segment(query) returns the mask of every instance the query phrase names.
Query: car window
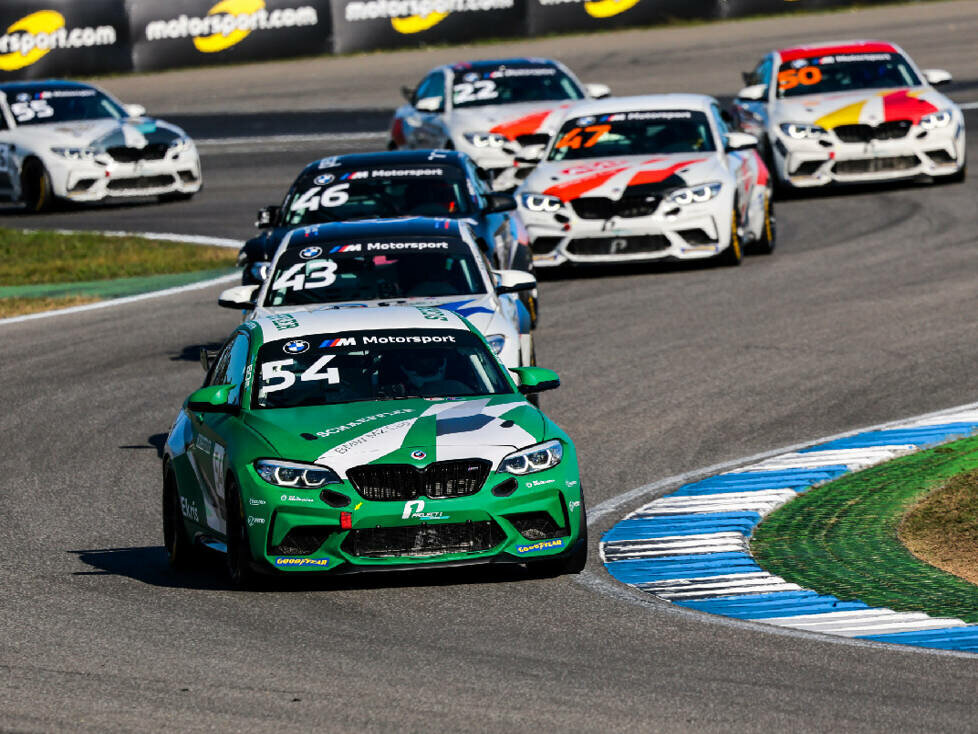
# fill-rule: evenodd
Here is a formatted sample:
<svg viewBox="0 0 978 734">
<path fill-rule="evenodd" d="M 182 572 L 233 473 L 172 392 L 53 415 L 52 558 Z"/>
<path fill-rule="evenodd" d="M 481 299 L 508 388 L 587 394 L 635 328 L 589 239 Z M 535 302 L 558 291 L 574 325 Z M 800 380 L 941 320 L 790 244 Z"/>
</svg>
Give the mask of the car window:
<svg viewBox="0 0 978 734">
<path fill-rule="evenodd" d="M 204 386 L 228 384 L 224 381 L 227 371 L 231 349 L 233 345 L 233 336 L 223 345 L 209 371 L 204 382 Z"/>
<path fill-rule="evenodd" d="M 717 130 L 722 139 L 725 140 L 730 131 L 729 127 L 723 118 L 723 114 L 716 104 L 711 104 L 710 107 L 711 115 Z"/>
<path fill-rule="evenodd" d="M 762 84 L 766 86 L 770 85 L 773 62 L 772 57 L 769 55 L 764 57 L 761 61 L 750 74 L 746 80 L 748 85 L 755 85 Z"/>
<path fill-rule="evenodd" d="M 556 66 L 549 64 L 522 63 L 493 65 L 481 64 L 474 68 L 455 70 L 452 90 L 454 107 L 471 107 L 502 104 L 545 101 L 579 100 L 585 97 L 584 91 L 566 74 Z"/>
<path fill-rule="evenodd" d="M 16 92 L 7 92 L 8 103 L 13 116 L 19 126 L 26 125 L 101 119 L 106 118 L 120 119 L 126 117 L 125 111 L 109 97 L 96 89 L 88 87 L 65 87 L 44 83 L 19 86 Z"/>
<path fill-rule="evenodd" d="M 704 112 L 687 110 L 654 110 L 650 111 L 634 111 L 604 115 L 573 118 L 567 121 L 555 137 L 554 147 L 550 151 L 548 160 L 558 161 L 631 155 L 642 155 L 672 153 L 715 152 L 715 143 L 707 116 Z"/>
<path fill-rule="evenodd" d="M 240 405 L 245 372 L 248 363 L 249 349 L 249 339 L 246 334 L 240 333 L 235 336 L 228 353 L 227 365 L 222 384 L 232 384 L 236 386 L 229 396 L 228 403 L 234 405 Z"/>
<path fill-rule="evenodd" d="M 419 100 L 425 98 L 438 97 L 441 101 L 438 111 L 444 110 L 444 73 L 440 70 L 428 75 L 419 85 L 414 96 L 414 105 Z"/>
<path fill-rule="evenodd" d="M 888 52 L 839 53 L 792 59 L 781 64 L 777 75 L 778 97 L 792 97 L 813 94 L 821 94 L 870 89 L 888 89 L 919 86 L 921 81 L 906 59 L 898 53 Z"/>
</svg>

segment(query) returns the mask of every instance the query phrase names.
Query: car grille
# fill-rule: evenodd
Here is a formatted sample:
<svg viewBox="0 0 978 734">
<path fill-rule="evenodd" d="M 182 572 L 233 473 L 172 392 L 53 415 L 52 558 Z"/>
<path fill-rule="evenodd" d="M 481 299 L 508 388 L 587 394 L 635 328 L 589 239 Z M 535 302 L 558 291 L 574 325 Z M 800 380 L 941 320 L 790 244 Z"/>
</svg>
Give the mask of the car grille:
<svg viewBox="0 0 978 734">
<path fill-rule="evenodd" d="M 844 142 L 849 143 L 869 142 L 873 140 L 891 140 L 905 137 L 913 124 L 908 120 L 896 120 L 884 122 L 876 126 L 865 124 L 859 124 L 841 125 L 834 128 L 835 135 Z"/>
<path fill-rule="evenodd" d="M 107 185 L 107 189 L 111 191 L 126 190 L 153 189 L 169 186 L 174 183 L 174 176 L 167 174 L 160 175 L 124 178 L 112 178 Z"/>
<path fill-rule="evenodd" d="M 618 200 L 601 197 L 583 197 L 576 199 L 571 202 L 575 212 L 581 219 L 596 219 L 607 220 L 614 216 L 629 218 L 652 215 L 661 203 L 661 196 L 653 194 L 639 194 L 637 195 L 627 195 Z"/>
<path fill-rule="evenodd" d="M 348 470 L 347 476 L 361 496 L 371 501 L 401 501 L 423 496 L 431 498 L 447 498 L 471 495 L 479 491 L 487 478 L 490 468 L 490 462 L 479 459 L 434 462 L 423 469 L 404 464 L 381 464 L 357 466 Z"/>
<path fill-rule="evenodd" d="M 589 256 L 612 255 L 627 255 L 660 251 L 670 248 L 670 242 L 666 236 L 660 234 L 643 236 L 586 238 L 572 240 L 567 247 L 569 254 Z"/>
<path fill-rule="evenodd" d="M 320 548 L 332 531 L 330 527 L 316 526 L 300 526 L 291 528 L 281 542 L 276 546 L 269 545 L 269 555 L 308 556 Z"/>
<path fill-rule="evenodd" d="M 569 535 L 569 531 L 557 524 L 548 512 L 540 511 L 504 516 L 507 520 L 511 522 L 518 532 L 529 540 L 537 540 L 554 538 Z"/>
<path fill-rule="evenodd" d="M 341 546 L 343 551 L 352 556 L 377 558 L 388 557 L 420 557 L 454 553 L 476 553 L 490 550 L 505 541 L 505 534 L 493 520 L 461 523 L 426 524 L 398 527 L 379 527 L 350 531 Z"/>
<path fill-rule="evenodd" d="M 857 174 L 892 171 L 896 171 L 912 169 L 918 166 L 919 162 L 916 156 L 894 156 L 865 159 L 843 160 L 835 162 L 834 171 L 838 174 Z"/>
<path fill-rule="evenodd" d="M 106 151 L 116 162 L 127 163 L 136 162 L 142 160 L 161 160 L 165 157 L 169 147 L 167 143 L 153 143 L 141 148 L 118 146 L 107 148 Z"/>
<path fill-rule="evenodd" d="M 562 239 L 562 237 L 547 236 L 537 238 L 530 243 L 530 247 L 533 254 L 546 254 L 552 252 L 558 245 Z"/>
</svg>

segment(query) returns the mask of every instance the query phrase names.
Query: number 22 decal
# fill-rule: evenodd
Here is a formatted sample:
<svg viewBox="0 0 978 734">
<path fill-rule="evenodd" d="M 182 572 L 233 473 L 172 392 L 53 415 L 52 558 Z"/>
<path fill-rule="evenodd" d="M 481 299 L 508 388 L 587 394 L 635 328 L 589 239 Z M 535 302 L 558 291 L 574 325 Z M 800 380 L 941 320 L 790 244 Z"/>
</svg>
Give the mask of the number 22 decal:
<svg viewBox="0 0 978 734">
<path fill-rule="evenodd" d="M 265 362 L 262 366 L 262 385 L 259 391 L 259 398 L 263 398 L 270 393 L 287 389 L 296 383 L 296 373 L 287 370 L 295 364 L 293 358 L 273 361 Z M 326 380 L 328 384 L 336 384 L 340 382 L 339 371 L 334 367 L 322 370 L 336 355 L 323 355 L 300 375 L 299 380 L 303 382 Z M 276 383 L 268 384 L 275 380 Z"/>
<path fill-rule="evenodd" d="M 490 80 L 484 80 L 471 83 L 466 82 L 464 83 L 455 84 L 453 88 L 453 98 L 455 104 L 463 104 L 475 101 L 494 99 L 498 97 L 498 93 L 495 82 Z"/>
</svg>

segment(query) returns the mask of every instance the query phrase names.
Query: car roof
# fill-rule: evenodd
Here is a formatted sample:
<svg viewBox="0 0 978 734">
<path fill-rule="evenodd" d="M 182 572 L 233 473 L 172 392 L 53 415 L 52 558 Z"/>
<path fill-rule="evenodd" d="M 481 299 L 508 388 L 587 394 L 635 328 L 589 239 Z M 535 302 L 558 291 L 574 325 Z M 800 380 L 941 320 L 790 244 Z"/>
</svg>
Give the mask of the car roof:
<svg viewBox="0 0 978 734">
<path fill-rule="evenodd" d="M 489 69 L 509 65 L 514 66 L 518 65 L 523 66 L 528 65 L 561 66 L 556 60 L 536 57 L 514 57 L 510 58 L 474 60 L 445 65 L 446 67 L 454 71 L 467 71 Z"/>
<path fill-rule="evenodd" d="M 445 166 L 462 167 L 467 156 L 457 151 L 441 150 L 402 150 L 367 153 L 357 153 L 326 157 L 309 163 L 303 170 L 300 176 L 316 172 L 328 173 L 332 168 L 374 168 L 380 166 L 419 166 L 432 167 Z M 431 156 L 437 154 L 436 158 Z"/>
<path fill-rule="evenodd" d="M 264 342 L 293 338 L 299 338 L 314 334 L 335 334 L 382 330 L 421 329 L 427 331 L 471 331 L 463 319 L 451 311 L 429 307 L 421 308 L 409 306 L 390 306 L 370 308 L 326 308 L 318 310 L 263 316 L 251 322 L 255 328 L 261 329 Z"/>
<path fill-rule="evenodd" d="M 777 52 L 781 58 L 782 62 L 788 62 L 796 59 L 822 55 L 846 54 L 883 53 L 901 53 L 900 49 L 893 44 L 887 42 L 870 40 L 850 40 L 818 43 L 783 49 Z"/>
<path fill-rule="evenodd" d="M 458 220 L 428 217 L 409 217 L 407 218 L 355 220 L 343 222 L 330 222 L 294 228 L 283 240 L 290 247 L 342 240 L 370 238 L 412 237 L 461 237 L 461 229 L 462 223 Z"/>
<path fill-rule="evenodd" d="M 90 89 L 94 88 L 92 85 L 74 81 L 59 79 L 43 79 L 41 80 L 33 80 L 6 82 L 0 83 L 0 90 L 7 92 L 14 92 L 41 87 L 55 87 L 63 89 Z"/>
<path fill-rule="evenodd" d="M 712 103 L 717 102 L 714 98 L 699 94 L 676 93 L 672 94 L 655 94 L 619 97 L 610 97 L 597 100 L 591 100 L 579 102 L 570 107 L 566 114 L 566 118 L 610 113 L 651 110 L 690 110 L 707 111 Z"/>
</svg>

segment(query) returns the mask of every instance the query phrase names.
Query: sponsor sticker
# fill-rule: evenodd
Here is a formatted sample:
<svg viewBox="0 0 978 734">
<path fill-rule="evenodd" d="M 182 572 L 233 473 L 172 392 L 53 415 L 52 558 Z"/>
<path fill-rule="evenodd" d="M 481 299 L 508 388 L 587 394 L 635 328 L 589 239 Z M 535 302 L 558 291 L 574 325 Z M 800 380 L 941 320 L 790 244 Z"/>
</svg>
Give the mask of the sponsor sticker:
<svg viewBox="0 0 978 734">
<path fill-rule="evenodd" d="M 254 516 L 249 516 L 247 522 L 248 526 L 251 527 L 259 524 L 264 525 L 266 522 L 265 518 L 256 517 Z"/>
<path fill-rule="evenodd" d="M 424 344 L 455 343 L 455 337 L 450 335 L 398 336 L 367 336 L 363 337 L 363 345 L 376 344 Z"/>
<path fill-rule="evenodd" d="M 283 351 L 288 354 L 299 354 L 308 350 L 310 346 L 308 341 L 295 339 L 285 343 L 283 347 Z"/>
<path fill-rule="evenodd" d="M 312 259 L 317 257 L 322 254 L 323 250 L 321 247 L 315 246 L 310 246 L 300 250 L 299 255 L 304 259 Z"/>
<path fill-rule="evenodd" d="M 425 459 L 428 455 L 422 450 L 416 450 L 411 453 L 411 458 L 419 461 Z"/>
<path fill-rule="evenodd" d="M 199 513 L 196 503 L 181 496 L 180 501 L 183 516 L 195 522 L 199 522 Z"/>
<path fill-rule="evenodd" d="M 332 182 L 336 177 L 332 174 L 323 174 L 318 176 L 314 179 L 314 183 L 321 186 L 326 185 Z"/>
<path fill-rule="evenodd" d="M 280 500 L 284 502 L 292 502 L 313 503 L 314 499 L 312 498 L 286 494 L 281 494 Z"/>
<path fill-rule="evenodd" d="M 441 511 L 434 511 L 424 512 L 425 500 L 413 500 L 405 502 L 404 508 L 402 514 L 402 519 L 416 519 L 425 521 L 432 520 L 447 520 L 451 517 Z"/>
<path fill-rule="evenodd" d="M 327 567 L 329 563 L 329 559 L 298 558 L 293 557 L 276 557 L 274 560 L 274 565 L 280 567 L 300 567 L 304 566 Z"/>
<path fill-rule="evenodd" d="M 278 331 L 299 327 L 298 321 L 290 314 L 277 314 L 268 317 L 270 321 Z"/>
<path fill-rule="evenodd" d="M 555 548 L 562 548 L 567 541 L 562 538 L 557 539 L 552 539 L 541 541 L 535 543 L 523 545 L 517 545 L 516 550 L 519 555 L 536 552 L 544 550 L 551 550 Z"/>
<path fill-rule="evenodd" d="M 333 435 L 355 428 L 365 423 L 372 422 L 384 418 L 404 414 L 409 414 L 415 412 L 413 408 L 404 408 L 363 417 L 350 422 L 326 429 L 322 431 L 318 431 L 316 435 L 322 438 L 326 438 Z"/>
</svg>

